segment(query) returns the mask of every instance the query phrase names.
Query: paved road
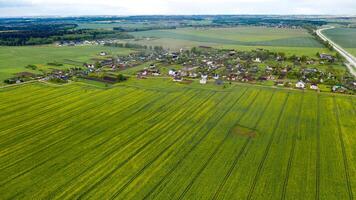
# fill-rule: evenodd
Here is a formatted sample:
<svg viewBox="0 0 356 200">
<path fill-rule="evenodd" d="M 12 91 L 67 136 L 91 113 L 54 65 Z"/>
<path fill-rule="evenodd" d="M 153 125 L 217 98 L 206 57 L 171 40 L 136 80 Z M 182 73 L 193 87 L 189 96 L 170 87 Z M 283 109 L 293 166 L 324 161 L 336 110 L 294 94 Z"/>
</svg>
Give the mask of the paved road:
<svg viewBox="0 0 356 200">
<path fill-rule="evenodd" d="M 356 77 L 356 58 L 345 50 L 340 46 L 335 43 L 330 39 L 323 34 L 322 31 L 329 29 L 333 29 L 335 27 L 327 27 L 329 28 L 325 28 L 319 29 L 316 31 L 316 33 L 322 40 L 327 41 L 332 45 L 334 49 L 342 55 L 347 61 L 348 62 L 344 64 L 348 67 L 348 68 L 351 74 L 355 77 Z"/>
</svg>

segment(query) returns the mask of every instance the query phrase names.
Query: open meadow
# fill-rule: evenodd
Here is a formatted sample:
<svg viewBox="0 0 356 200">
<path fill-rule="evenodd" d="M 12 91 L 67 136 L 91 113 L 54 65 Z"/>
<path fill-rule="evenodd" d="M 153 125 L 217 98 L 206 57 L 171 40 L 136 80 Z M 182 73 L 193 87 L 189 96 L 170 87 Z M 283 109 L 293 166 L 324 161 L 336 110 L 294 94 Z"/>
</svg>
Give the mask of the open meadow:
<svg viewBox="0 0 356 200">
<path fill-rule="evenodd" d="M 355 198 L 356 190 L 356 123 L 355 96 L 336 95 L 235 84 L 226 87 L 218 86 L 203 87 L 179 84 L 163 79 L 145 79 L 120 83 L 109 89 L 103 89 L 85 84 L 73 83 L 62 86 L 53 86 L 37 83 L 0 89 L 0 189 L 1 199 L 208 199 L 349 199 Z"/>
<path fill-rule="evenodd" d="M 129 49 L 125 48 L 121 48 L 101 46 L 82 46 L 64 47 L 60 47 L 52 45 L 47 46 L 30 46 L 12 47 L 0 46 L 0 85 L 4 79 L 11 77 L 13 74 L 25 71 L 35 72 L 39 72 L 27 69 L 26 70 L 25 66 L 30 65 L 37 65 L 41 69 L 47 69 L 51 67 L 47 63 L 57 63 L 64 64 L 64 67 L 68 65 L 72 65 L 76 63 L 80 67 L 85 62 L 95 62 L 91 59 L 98 58 L 101 51 L 109 52 L 109 55 L 127 54 L 133 51 Z"/>
<path fill-rule="evenodd" d="M 257 27 L 243 27 L 229 28 L 187 28 L 164 30 L 157 30 L 137 32 L 130 33 L 138 38 L 142 38 L 137 43 L 162 46 L 173 49 L 185 48 L 189 48 L 193 46 L 207 46 L 221 48 L 235 48 L 243 50 L 249 50 L 259 48 L 263 48 L 278 51 L 282 51 L 288 54 L 293 54 L 300 55 L 304 53 L 306 55 L 314 55 L 318 52 L 328 51 L 304 29 L 279 28 Z"/>
</svg>

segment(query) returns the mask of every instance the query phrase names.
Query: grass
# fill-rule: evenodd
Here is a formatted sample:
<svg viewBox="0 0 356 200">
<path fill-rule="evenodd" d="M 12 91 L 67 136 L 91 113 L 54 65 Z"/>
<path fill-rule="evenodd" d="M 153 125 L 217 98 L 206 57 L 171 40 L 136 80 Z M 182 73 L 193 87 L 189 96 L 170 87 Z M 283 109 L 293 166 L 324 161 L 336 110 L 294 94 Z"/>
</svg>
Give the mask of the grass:
<svg viewBox="0 0 356 200">
<path fill-rule="evenodd" d="M 167 79 L 149 79 L 141 80 L 132 79 L 105 89 L 90 85 L 75 83 L 57 87 L 36 83 L 0 89 L 0 137 L 0 190 L 1 198 L 31 199 L 35 197 L 39 199 L 113 199 L 140 199 L 145 198 L 168 199 L 314 199 L 318 196 L 322 199 L 351 199 L 356 185 L 355 156 L 355 98 L 350 96 L 323 94 L 252 86 L 236 85 L 226 88 L 210 85 L 206 86 L 177 84 Z"/>
<path fill-rule="evenodd" d="M 335 29 L 330 29 L 323 31 L 327 37 L 328 37 L 336 43 L 343 47 L 344 48 L 348 51 L 355 56 L 356 56 L 356 28 L 333 28 Z"/>
<path fill-rule="evenodd" d="M 330 39 L 334 41 L 338 44 L 345 48 L 356 48 L 356 28 L 333 28 L 335 29 L 330 29 L 323 31 Z"/>
<path fill-rule="evenodd" d="M 80 64 L 74 64 L 81 66 L 81 62 L 82 63 L 87 62 L 94 62 L 90 59 L 98 58 L 98 53 L 105 51 L 111 54 L 127 54 L 132 50 L 126 49 L 109 47 L 101 46 L 84 46 L 68 47 L 46 46 L 33 46 L 11 47 L 0 46 L 0 79 L 1 83 L 4 79 L 11 77 L 13 74 L 24 71 L 39 72 L 26 69 L 25 66 L 32 64 L 38 65 L 40 69 L 47 69 L 51 67 L 46 63 L 55 62 L 64 64 L 64 67 L 73 66 L 73 61 Z"/>
<path fill-rule="evenodd" d="M 356 56 L 356 48 L 346 48 L 347 51 L 351 54 L 355 56 Z"/>
</svg>

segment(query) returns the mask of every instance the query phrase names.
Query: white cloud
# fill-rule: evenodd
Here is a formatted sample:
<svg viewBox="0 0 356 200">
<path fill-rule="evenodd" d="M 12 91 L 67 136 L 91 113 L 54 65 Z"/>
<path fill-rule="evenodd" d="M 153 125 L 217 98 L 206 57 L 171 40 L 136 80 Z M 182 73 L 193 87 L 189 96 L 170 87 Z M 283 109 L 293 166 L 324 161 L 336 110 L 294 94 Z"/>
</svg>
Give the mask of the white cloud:
<svg viewBox="0 0 356 200">
<path fill-rule="evenodd" d="M 321 0 L 317 1 L 313 0 L 226 0 L 137 0 L 56 0 L 0 0 L 0 16 L 14 16 L 37 15 L 118 15 L 134 15 L 157 14 L 356 14 L 356 0 Z"/>
</svg>

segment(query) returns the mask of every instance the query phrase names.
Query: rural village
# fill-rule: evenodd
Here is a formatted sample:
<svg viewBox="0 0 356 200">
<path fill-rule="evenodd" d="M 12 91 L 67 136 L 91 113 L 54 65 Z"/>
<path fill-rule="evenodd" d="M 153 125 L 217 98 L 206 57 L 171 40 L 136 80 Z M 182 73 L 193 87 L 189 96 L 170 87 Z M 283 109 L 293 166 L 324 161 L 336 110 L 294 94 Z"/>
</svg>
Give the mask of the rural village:
<svg viewBox="0 0 356 200">
<path fill-rule="evenodd" d="M 137 69 L 136 78 L 141 79 L 152 77 L 171 77 L 172 81 L 182 83 L 188 84 L 195 80 L 203 85 L 209 83 L 218 85 L 231 84 L 234 82 L 239 82 L 281 87 L 313 90 L 320 91 L 319 85 L 329 86 L 331 92 L 345 93 L 352 94 L 356 91 L 356 81 L 351 75 L 347 76 L 340 75 L 332 66 L 335 63 L 342 64 L 342 57 L 323 53 L 319 53 L 314 57 L 303 56 L 299 57 L 294 55 L 288 57 L 283 53 L 272 52 L 262 49 L 258 49 L 251 51 L 244 51 L 220 49 L 216 49 L 206 46 L 195 47 L 189 50 L 182 49 L 176 52 L 165 50 L 161 47 L 150 47 L 134 44 L 119 44 L 105 41 L 87 42 L 72 45 L 102 45 L 131 48 L 133 48 L 137 51 L 128 55 L 122 56 L 111 55 L 106 52 L 97 52 L 101 59 L 91 63 L 84 63 L 62 70 L 61 67 L 65 64 L 57 63 L 49 63 L 49 65 L 53 65 L 53 69 L 43 74 L 36 74 L 29 72 L 23 72 L 17 73 L 15 77 L 5 80 L 5 83 L 11 84 L 23 82 L 36 79 L 58 83 L 65 83 L 74 78 L 80 78 L 112 84 L 123 81 L 134 76 L 126 77 L 125 70 L 130 69 Z M 36 65 L 30 65 L 25 68 L 35 69 Z M 320 70 L 320 66 L 322 66 L 325 70 Z"/>
</svg>

